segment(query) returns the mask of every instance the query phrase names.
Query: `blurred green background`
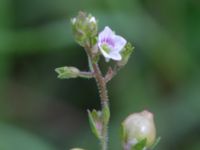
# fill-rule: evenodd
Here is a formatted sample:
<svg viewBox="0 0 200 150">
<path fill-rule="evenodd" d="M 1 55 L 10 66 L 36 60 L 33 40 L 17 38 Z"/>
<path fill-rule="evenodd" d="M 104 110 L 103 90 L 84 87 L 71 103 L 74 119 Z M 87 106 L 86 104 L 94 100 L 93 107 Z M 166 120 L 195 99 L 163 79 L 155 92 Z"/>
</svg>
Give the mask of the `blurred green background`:
<svg viewBox="0 0 200 150">
<path fill-rule="evenodd" d="M 120 123 L 130 113 L 148 109 L 154 113 L 157 130 L 157 135 L 163 137 L 156 150 L 200 150 L 200 144 L 200 31 L 200 0 L 90 0 L 0 0 L 0 150 L 67 150 L 75 145 L 91 150 L 98 149 L 99 144 L 90 131 L 87 118 L 86 109 L 99 108 L 99 102 L 95 82 L 91 80 L 78 79 L 72 80 L 58 80 L 54 68 L 66 65 L 74 65 L 83 70 L 87 69 L 87 59 L 83 49 L 78 46 L 73 40 L 70 24 L 70 18 L 75 16 L 80 9 L 91 13 L 99 19 L 99 31 L 107 25 L 134 44 L 135 52 L 128 64 L 109 84 L 109 94 L 111 101 L 112 117 L 109 131 L 111 136 L 109 146 L 111 150 L 120 150 Z"/>
</svg>

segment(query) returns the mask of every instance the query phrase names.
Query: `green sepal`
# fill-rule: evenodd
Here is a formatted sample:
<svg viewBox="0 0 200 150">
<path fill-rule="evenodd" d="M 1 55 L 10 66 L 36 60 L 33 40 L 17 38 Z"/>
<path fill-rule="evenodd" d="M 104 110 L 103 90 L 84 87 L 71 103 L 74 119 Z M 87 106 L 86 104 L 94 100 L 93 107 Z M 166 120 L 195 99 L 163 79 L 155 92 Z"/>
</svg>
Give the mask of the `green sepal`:
<svg viewBox="0 0 200 150">
<path fill-rule="evenodd" d="M 78 77 L 80 72 L 77 68 L 73 67 L 69 67 L 65 66 L 67 67 L 60 67 L 55 69 L 55 72 L 59 73 L 58 74 L 58 76 L 57 77 L 61 79 L 65 79 L 74 78 Z"/>
<path fill-rule="evenodd" d="M 122 60 L 117 62 L 117 65 L 120 67 L 122 67 L 126 65 L 130 57 L 133 52 L 134 48 L 131 44 L 132 43 L 127 43 L 124 48 L 121 52 Z"/>
<path fill-rule="evenodd" d="M 151 147 L 150 149 L 152 150 L 155 149 L 156 145 L 157 146 L 161 139 L 161 137 L 158 137 L 154 143 Z"/>
<path fill-rule="evenodd" d="M 103 121 L 106 125 L 109 121 L 110 119 L 110 110 L 108 105 L 107 104 L 103 107 L 102 114 L 103 112 L 102 118 L 103 116 Z"/>
<path fill-rule="evenodd" d="M 147 139 L 146 138 L 140 141 L 136 144 L 132 146 L 131 150 L 144 150 L 144 148 L 145 148 L 147 143 Z"/>
<path fill-rule="evenodd" d="M 127 133 L 125 130 L 125 128 L 122 122 L 121 127 L 121 136 L 123 143 L 127 143 L 127 138 L 128 140 Z"/>
<path fill-rule="evenodd" d="M 98 123 L 100 127 L 101 125 L 101 112 L 99 112 L 95 110 L 94 110 L 91 112 L 90 110 L 86 110 L 88 111 L 89 123 L 92 131 L 95 136 L 99 139 L 101 138 L 101 131 L 102 129 L 97 127 Z"/>
</svg>

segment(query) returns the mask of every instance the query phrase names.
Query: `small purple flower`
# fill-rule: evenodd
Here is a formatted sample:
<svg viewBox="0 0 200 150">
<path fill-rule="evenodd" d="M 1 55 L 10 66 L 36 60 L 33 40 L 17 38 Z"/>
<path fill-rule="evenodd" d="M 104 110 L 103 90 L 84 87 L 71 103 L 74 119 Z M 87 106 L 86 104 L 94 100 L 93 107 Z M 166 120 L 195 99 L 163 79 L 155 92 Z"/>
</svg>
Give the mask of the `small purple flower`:
<svg viewBox="0 0 200 150">
<path fill-rule="evenodd" d="M 115 34 L 108 26 L 106 26 L 103 31 L 99 33 L 98 38 L 98 46 L 101 52 L 106 59 L 106 61 L 109 61 L 109 59 L 112 59 L 116 61 L 120 61 L 122 58 L 121 54 L 120 53 L 122 49 L 123 49 L 127 42 L 124 38 L 120 36 Z"/>
</svg>

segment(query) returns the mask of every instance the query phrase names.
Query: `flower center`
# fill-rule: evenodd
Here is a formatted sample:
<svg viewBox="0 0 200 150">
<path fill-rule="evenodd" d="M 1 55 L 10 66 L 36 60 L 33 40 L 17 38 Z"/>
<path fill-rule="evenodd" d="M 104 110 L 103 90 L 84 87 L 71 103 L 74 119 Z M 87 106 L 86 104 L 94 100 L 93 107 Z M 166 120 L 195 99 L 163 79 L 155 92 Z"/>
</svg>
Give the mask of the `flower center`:
<svg viewBox="0 0 200 150">
<path fill-rule="evenodd" d="M 114 41 L 112 40 L 114 39 L 109 38 L 106 38 L 102 39 L 101 43 L 104 43 L 110 46 L 110 47 L 114 47 L 115 45 Z"/>
<path fill-rule="evenodd" d="M 104 51 L 108 54 L 110 53 L 111 49 L 107 43 L 103 43 L 101 46 Z"/>
</svg>

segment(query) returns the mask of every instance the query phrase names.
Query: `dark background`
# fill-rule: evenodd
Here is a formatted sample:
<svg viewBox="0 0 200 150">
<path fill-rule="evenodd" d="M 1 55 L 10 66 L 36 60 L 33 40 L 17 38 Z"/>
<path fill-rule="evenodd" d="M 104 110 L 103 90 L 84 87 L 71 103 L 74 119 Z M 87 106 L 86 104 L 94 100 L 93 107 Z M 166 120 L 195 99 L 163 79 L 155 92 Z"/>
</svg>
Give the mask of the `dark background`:
<svg viewBox="0 0 200 150">
<path fill-rule="evenodd" d="M 135 45 L 135 51 L 128 64 L 109 84 L 109 94 L 111 102 L 111 109 L 112 117 L 109 129 L 110 135 L 110 150 L 120 150 L 120 124 L 128 114 L 146 109 L 154 113 L 158 136 L 163 137 L 156 150 L 200 150 L 200 144 L 200 31 L 200 0 L 90 0 L 0 0 L 0 150 L 67 150 L 75 145 L 90 150 L 98 149 L 99 144 L 90 131 L 87 116 L 86 109 L 99 108 L 99 102 L 95 82 L 91 80 L 78 79 L 66 80 L 58 80 L 54 68 L 66 65 L 73 65 L 83 70 L 87 70 L 87 59 L 83 49 L 74 42 L 71 31 L 70 18 L 75 16 L 80 9 L 92 13 L 99 21 L 99 31 L 107 25 Z"/>
</svg>

